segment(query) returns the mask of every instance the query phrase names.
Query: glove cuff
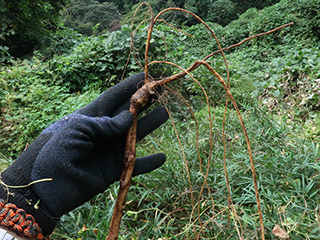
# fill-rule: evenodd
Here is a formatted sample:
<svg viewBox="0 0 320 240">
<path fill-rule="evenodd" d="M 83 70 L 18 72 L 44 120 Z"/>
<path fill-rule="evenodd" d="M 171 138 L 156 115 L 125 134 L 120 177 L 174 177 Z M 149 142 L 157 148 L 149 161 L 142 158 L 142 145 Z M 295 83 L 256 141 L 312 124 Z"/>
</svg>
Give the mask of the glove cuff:
<svg viewBox="0 0 320 240">
<path fill-rule="evenodd" d="M 32 238 L 42 240 L 49 240 L 48 238 L 44 236 L 41 229 L 37 223 L 36 223 L 34 218 L 32 215 L 28 214 L 22 209 L 17 208 L 16 205 L 9 203 L 5 203 L 4 199 L 0 199 L 0 225 L 5 227 L 16 233 L 18 235 L 24 237 Z"/>
<path fill-rule="evenodd" d="M 45 134 L 38 137 L 5 171 L 1 173 L 0 199 L 5 199 L 5 202 L 15 204 L 19 208 L 24 209 L 27 213 L 32 215 L 36 220 L 45 235 L 49 235 L 53 230 L 56 224 L 60 220 L 52 216 L 54 216 L 41 201 L 39 203 L 39 197 L 35 189 L 34 185 L 26 187 L 25 185 L 32 183 L 31 176 L 31 171 L 35 160 L 38 154 L 41 149 L 47 142 L 50 139 L 51 135 Z M 11 187 L 7 185 L 15 186 L 19 187 Z"/>
<path fill-rule="evenodd" d="M 7 201 L 1 201 L 0 199 L 0 207 L 2 203 L 8 203 L 13 204 L 18 208 L 23 209 L 26 213 L 30 214 L 34 217 L 35 221 L 39 225 L 42 232 L 45 236 L 49 235 L 54 231 L 55 225 L 59 222 L 59 218 L 55 218 L 49 211 L 41 202 L 34 202 L 34 200 L 39 198 L 32 193 L 34 190 L 26 190 L 27 196 L 21 194 L 18 189 L 6 189 L 3 185 L 0 189 L 0 194 L 1 198 L 5 198 L 7 195 Z M 2 216 L 1 214 L 2 210 L 0 210 L 0 221 Z"/>
</svg>

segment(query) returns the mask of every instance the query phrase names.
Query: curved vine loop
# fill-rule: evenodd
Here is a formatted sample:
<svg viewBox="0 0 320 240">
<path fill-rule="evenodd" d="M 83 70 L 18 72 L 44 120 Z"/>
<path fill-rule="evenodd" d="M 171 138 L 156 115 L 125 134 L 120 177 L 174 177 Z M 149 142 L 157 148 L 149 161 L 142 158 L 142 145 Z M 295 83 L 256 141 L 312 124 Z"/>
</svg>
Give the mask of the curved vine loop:
<svg viewBox="0 0 320 240">
<path fill-rule="evenodd" d="M 188 75 L 197 68 L 202 65 L 206 67 L 219 81 L 222 85 L 228 97 L 231 101 L 236 111 L 245 136 L 250 160 L 256 198 L 259 215 L 261 230 L 261 235 L 262 239 L 265 239 L 262 213 L 254 164 L 251 147 L 247 132 L 240 111 L 234 98 L 229 88 L 229 76 L 228 65 L 224 53 L 224 51 L 240 45 L 245 42 L 255 37 L 261 36 L 275 31 L 292 24 L 293 23 L 287 24 L 267 32 L 245 39 L 239 43 L 231 46 L 225 49 L 222 49 L 216 36 L 209 26 L 199 17 L 193 13 L 184 9 L 176 8 L 169 8 L 162 11 L 154 18 L 151 9 L 151 16 L 146 45 L 144 66 L 145 78 L 145 83 L 132 97 L 130 101 L 130 106 L 129 110 L 134 114 L 134 122 L 127 135 L 124 157 L 124 164 L 122 173 L 120 179 L 120 187 L 114 208 L 108 235 L 106 240 L 114 240 L 118 238 L 119 230 L 123 211 L 125 206 L 126 198 L 131 182 L 132 174 L 136 158 L 136 132 L 139 110 L 144 107 L 148 100 L 150 95 L 154 93 L 157 87 L 162 86 Z M 185 12 L 197 18 L 210 32 L 214 37 L 218 45 L 219 50 L 208 55 L 202 60 L 197 60 L 188 69 L 182 69 L 179 67 L 182 71 L 176 74 L 157 81 L 150 81 L 149 76 L 149 66 L 153 64 L 160 63 L 175 65 L 166 61 L 154 61 L 149 63 L 148 55 L 153 29 L 156 22 L 162 22 L 164 21 L 159 19 L 162 14 L 172 10 Z M 221 53 L 225 62 L 228 74 L 228 85 L 223 79 L 208 63 L 206 60 L 218 53 Z M 206 183 L 205 179 L 202 189 Z M 131 48 L 134 49 L 133 42 Z M 207 176 L 208 172 L 204 175 Z"/>
</svg>

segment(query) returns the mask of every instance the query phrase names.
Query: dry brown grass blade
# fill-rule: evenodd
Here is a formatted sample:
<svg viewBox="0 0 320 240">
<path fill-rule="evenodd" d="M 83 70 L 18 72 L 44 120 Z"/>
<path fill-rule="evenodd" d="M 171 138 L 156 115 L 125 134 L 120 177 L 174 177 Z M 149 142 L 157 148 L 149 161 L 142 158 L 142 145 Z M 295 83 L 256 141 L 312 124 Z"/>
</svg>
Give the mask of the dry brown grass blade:
<svg viewBox="0 0 320 240">
<path fill-rule="evenodd" d="M 179 142 L 180 149 L 182 150 L 183 158 L 186 165 L 188 181 L 189 181 L 190 190 L 191 200 L 192 207 L 194 207 L 194 199 L 192 186 L 191 181 L 190 172 L 187 165 L 187 162 L 185 154 L 183 148 L 178 132 L 174 123 L 171 115 L 169 110 L 166 105 L 166 108 L 169 113 L 170 119 L 174 128 L 175 133 L 177 138 Z M 166 86 L 164 87 L 179 97 L 188 107 L 192 115 L 194 120 L 195 120 L 196 130 L 197 137 L 199 136 L 198 125 L 198 124 L 193 111 L 191 107 L 187 102 L 181 95 L 170 88 Z M 198 147 L 198 144 L 197 145 Z"/>
<path fill-rule="evenodd" d="M 183 208 L 179 209 L 177 209 L 172 211 L 166 215 L 166 217 L 162 219 L 160 223 L 159 223 L 157 228 L 156 231 L 158 230 L 161 225 L 171 214 L 182 211 L 189 211 L 187 209 Z M 154 239 L 154 238 L 155 237 L 151 238 Z"/>
<path fill-rule="evenodd" d="M 261 230 L 261 235 L 262 239 L 265 239 L 264 229 L 263 220 L 259 195 L 258 189 L 258 185 L 257 183 L 255 169 L 251 146 L 247 132 L 240 111 L 234 98 L 228 87 L 222 78 L 207 62 L 203 61 L 199 61 L 199 63 L 204 65 L 207 69 L 217 77 L 219 81 L 223 86 L 229 97 L 238 115 L 240 123 L 242 127 L 245 137 L 249 154 L 252 173 L 256 198 L 259 215 Z"/>
<path fill-rule="evenodd" d="M 197 120 L 192 109 L 186 100 L 179 94 L 172 90 L 168 88 L 171 91 L 175 93 L 178 97 L 184 101 L 184 102 L 188 107 L 196 126 L 196 143 L 197 153 L 199 160 L 199 168 L 202 175 L 204 179 L 199 195 L 199 199 L 198 202 L 200 202 L 201 198 L 200 200 L 205 185 L 207 187 L 212 203 L 214 203 L 210 188 L 207 181 L 209 170 L 211 164 L 211 160 L 213 148 L 213 144 L 212 140 L 213 138 L 212 125 L 210 108 L 209 99 L 205 90 L 201 84 L 189 74 L 188 74 L 198 85 L 202 90 L 206 98 L 207 103 L 210 128 L 209 135 L 210 133 L 209 148 L 209 152 L 208 161 L 206 169 L 207 169 L 206 174 L 203 173 L 202 166 L 202 160 L 200 152 L 199 143 L 199 130 Z M 190 185 L 192 200 L 192 206 L 194 209 L 194 203 L 192 191 L 192 187 L 190 177 L 188 172 L 189 185 Z M 165 63 L 175 66 L 181 70 L 182 70 L 186 71 L 179 66 L 173 63 L 167 62 Z M 202 232 L 203 228 L 202 223 L 200 217 L 199 222 Z M 200 203 L 197 208 L 198 212 L 198 217 L 200 214 Z M 214 204 L 212 204 L 212 211 L 214 215 Z M 176 134 L 178 139 L 180 139 L 179 138 L 178 134 L 175 127 Z"/>
<path fill-rule="evenodd" d="M 225 108 L 223 119 L 222 133 L 222 137 L 224 150 L 223 160 L 223 164 L 225 175 L 227 189 L 228 195 L 228 212 L 227 227 L 229 230 L 230 220 L 230 216 L 231 198 L 231 193 L 229 180 L 227 168 L 226 155 L 226 145 L 225 128 L 225 124 L 227 111 L 228 101 L 229 97 L 227 96 Z"/>
</svg>

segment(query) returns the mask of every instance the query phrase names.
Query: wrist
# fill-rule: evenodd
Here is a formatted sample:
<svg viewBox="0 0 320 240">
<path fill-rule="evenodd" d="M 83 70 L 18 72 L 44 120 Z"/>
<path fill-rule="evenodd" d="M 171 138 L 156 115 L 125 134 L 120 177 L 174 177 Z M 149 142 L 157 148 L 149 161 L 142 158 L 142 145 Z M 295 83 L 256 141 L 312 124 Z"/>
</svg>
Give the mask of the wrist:
<svg viewBox="0 0 320 240">
<path fill-rule="evenodd" d="M 23 209 L 26 213 L 30 214 L 34 218 L 36 223 L 40 226 L 44 235 L 50 235 L 54 229 L 55 225 L 59 220 L 59 218 L 55 218 L 42 202 L 41 202 L 33 189 L 33 187 L 29 187 L 29 189 L 24 188 L 22 189 L 5 189 L 0 186 L 0 209 L 3 204 L 10 203 L 14 204 L 18 208 Z M 6 201 L 1 200 L 6 198 Z"/>
<path fill-rule="evenodd" d="M 25 210 L 16 207 L 16 205 L 9 203 L 4 203 L 6 202 L 0 198 L 0 219 L 1 233 L 4 237 L 0 239 L 13 239 L 11 238 L 6 238 L 6 233 L 8 236 L 17 237 L 10 234 L 13 232 L 18 236 L 23 237 L 20 239 L 29 239 L 48 240 L 48 238 L 44 236 L 41 229 L 37 223 L 32 215 L 26 213 Z"/>
<path fill-rule="evenodd" d="M 22 209 L 27 213 L 32 215 L 40 226 L 45 236 L 46 235 L 50 235 L 59 219 L 48 210 L 47 206 L 42 203 L 34 186 L 31 179 L 31 174 L 35 159 L 42 148 L 50 139 L 52 135 L 45 134 L 39 136 L 26 150 L 22 152 L 20 156 L 4 171 L 0 175 L 0 199 L 5 199 L 5 203 L 10 203 L 15 204 L 16 207 Z"/>
<path fill-rule="evenodd" d="M 30 240 L 30 238 L 24 237 L 22 237 L 18 235 L 13 231 L 5 227 L 1 226 L 0 227 L 0 238 L 1 240 L 4 239 L 21 240 Z M 32 238 L 31 240 L 36 240 L 36 238 Z"/>
</svg>

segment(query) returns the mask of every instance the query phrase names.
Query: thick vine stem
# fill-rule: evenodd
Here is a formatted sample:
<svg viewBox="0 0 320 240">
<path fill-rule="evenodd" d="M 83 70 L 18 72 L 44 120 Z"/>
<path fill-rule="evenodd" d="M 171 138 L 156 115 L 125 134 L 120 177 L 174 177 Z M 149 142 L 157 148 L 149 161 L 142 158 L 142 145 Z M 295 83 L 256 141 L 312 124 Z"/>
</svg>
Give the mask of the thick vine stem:
<svg viewBox="0 0 320 240">
<path fill-rule="evenodd" d="M 136 143 L 137 125 L 139 110 L 146 105 L 150 96 L 155 93 L 156 88 L 160 84 L 154 81 L 153 82 L 149 82 L 144 85 L 131 97 L 129 111 L 133 112 L 134 118 L 133 124 L 127 134 L 124 156 L 122 173 L 120 179 L 120 187 L 119 191 L 114 208 L 108 235 L 106 240 L 114 240 L 118 239 L 120 225 L 123 212 L 126 203 L 126 199 L 127 193 L 131 184 L 131 180 L 133 171 L 135 165 L 136 157 Z"/>
</svg>

